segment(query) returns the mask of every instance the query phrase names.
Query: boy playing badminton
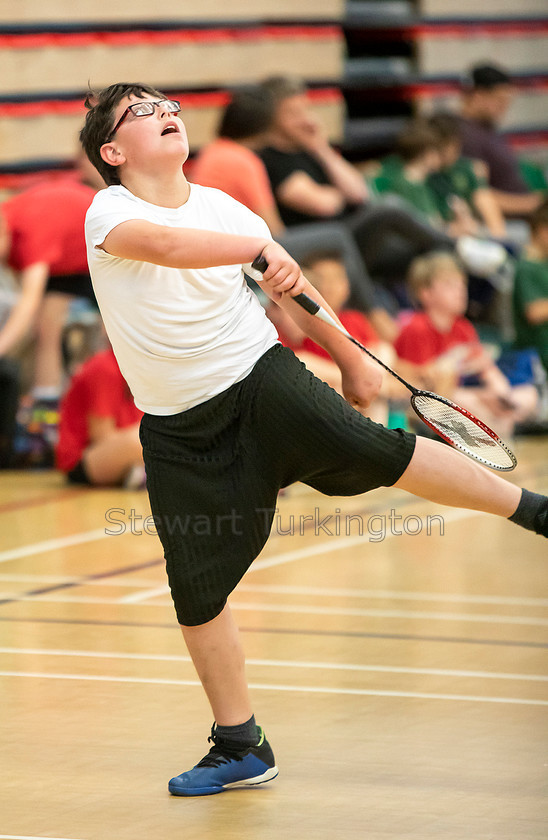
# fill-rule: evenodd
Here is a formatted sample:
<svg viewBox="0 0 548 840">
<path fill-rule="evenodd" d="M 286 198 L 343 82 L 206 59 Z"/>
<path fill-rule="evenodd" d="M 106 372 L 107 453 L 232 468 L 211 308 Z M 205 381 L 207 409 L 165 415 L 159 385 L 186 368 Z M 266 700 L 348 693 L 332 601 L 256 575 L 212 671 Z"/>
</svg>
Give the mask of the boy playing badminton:
<svg viewBox="0 0 548 840">
<path fill-rule="evenodd" d="M 214 714 L 211 751 L 194 768 L 170 780 L 169 792 L 178 795 L 214 794 L 229 787 L 267 782 L 278 774 L 271 748 L 254 719 L 244 672 L 244 654 L 226 599 L 266 542 L 279 489 L 298 480 L 330 495 L 353 495 L 384 485 L 394 485 L 437 502 L 497 513 L 547 536 L 548 499 L 516 487 L 445 446 L 375 424 L 361 415 L 379 387 L 381 376 L 360 351 L 335 330 L 300 309 L 291 298 L 304 290 L 323 302 L 282 247 L 273 242 L 264 222 L 220 191 L 188 184 L 182 169 L 189 147 L 177 104 L 149 86 L 120 84 L 102 90 L 88 113 L 80 138 L 90 159 L 111 186 L 97 195 L 86 219 L 86 236 L 92 280 L 107 330 L 122 371 L 143 414 L 141 433 L 151 507 L 164 550 L 170 586 L 183 635 Z M 262 252 L 269 265 L 262 282 L 265 292 L 287 310 L 316 342 L 324 346 L 341 368 L 346 401 L 309 373 L 293 354 L 278 343 L 275 331 L 246 285 L 242 269 Z"/>
</svg>

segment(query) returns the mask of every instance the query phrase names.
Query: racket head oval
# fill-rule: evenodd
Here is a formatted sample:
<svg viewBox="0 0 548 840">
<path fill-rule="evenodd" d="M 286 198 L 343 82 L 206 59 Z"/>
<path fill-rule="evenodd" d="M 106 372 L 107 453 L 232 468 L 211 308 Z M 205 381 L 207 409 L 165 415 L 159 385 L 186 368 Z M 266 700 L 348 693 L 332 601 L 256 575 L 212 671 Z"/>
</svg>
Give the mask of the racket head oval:
<svg viewBox="0 0 548 840">
<path fill-rule="evenodd" d="M 517 466 L 517 460 L 514 454 L 501 438 L 484 423 L 467 410 L 448 399 L 431 392 L 418 390 L 412 396 L 410 401 L 414 411 L 424 423 L 444 440 L 463 453 L 486 466 L 499 471 L 511 471 Z"/>
</svg>

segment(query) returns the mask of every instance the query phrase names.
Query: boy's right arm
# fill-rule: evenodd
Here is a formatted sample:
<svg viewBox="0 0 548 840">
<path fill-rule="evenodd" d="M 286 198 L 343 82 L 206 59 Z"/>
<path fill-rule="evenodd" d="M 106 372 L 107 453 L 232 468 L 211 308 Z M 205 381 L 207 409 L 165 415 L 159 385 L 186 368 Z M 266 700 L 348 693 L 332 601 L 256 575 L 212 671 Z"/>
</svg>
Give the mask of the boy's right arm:
<svg viewBox="0 0 548 840">
<path fill-rule="evenodd" d="M 249 264 L 262 253 L 268 264 L 261 285 L 269 297 L 285 309 L 313 340 L 324 346 L 342 371 L 344 393 L 349 402 L 360 410 L 366 408 L 379 390 L 382 379 L 380 369 L 346 338 L 333 328 L 306 312 L 290 298 L 304 292 L 310 294 L 335 317 L 328 306 L 303 276 L 298 265 L 281 246 L 274 241 L 259 237 L 249 237 L 203 230 L 174 228 L 158 225 L 142 220 L 133 220 L 120 223 L 109 232 L 100 246 L 107 253 L 120 258 L 151 263 L 168 267 L 194 269 L 224 265 Z"/>
<path fill-rule="evenodd" d="M 251 262 L 255 257 L 268 243 L 268 239 L 255 236 L 246 237 L 212 231 L 187 228 L 177 228 L 154 224 L 144 220 L 135 219 L 120 223 L 109 232 L 99 247 L 111 255 L 125 259 L 151 263 L 162 266 L 185 269 L 195 269 Z"/>
<path fill-rule="evenodd" d="M 249 264 L 261 253 L 268 254 L 269 267 L 263 276 L 268 282 L 272 299 L 276 300 L 284 293 L 290 291 L 295 296 L 304 290 L 304 279 L 298 265 L 282 246 L 270 239 L 257 236 L 244 236 L 200 229 L 176 228 L 154 224 L 143 220 L 123 221 L 112 229 L 98 246 L 110 255 L 124 259 L 183 269 L 197 269 L 228 265 Z"/>
</svg>

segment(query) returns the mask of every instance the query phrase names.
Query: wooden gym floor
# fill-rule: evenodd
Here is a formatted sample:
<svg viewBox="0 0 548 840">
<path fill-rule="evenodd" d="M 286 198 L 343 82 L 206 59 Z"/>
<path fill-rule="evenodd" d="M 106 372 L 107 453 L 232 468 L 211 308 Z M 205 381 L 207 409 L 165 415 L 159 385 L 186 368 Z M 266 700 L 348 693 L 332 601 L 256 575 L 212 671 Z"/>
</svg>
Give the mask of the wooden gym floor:
<svg viewBox="0 0 548 840">
<path fill-rule="evenodd" d="M 351 499 L 329 499 L 299 485 L 281 497 L 273 537 L 231 600 L 244 637 L 256 714 L 274 748 L 281 775 L 267 786 L 192 799 L 169 797 L 166 780 L 192 766 L 206 752 L 211 716 L 183 644 L 166 587 L 159 543 L 145 517 L 149 514 L 146 492 L 69 488 L 57 473 L 0 473 L 0 657 L 1 731 L 0 838 L 61 838 L 65 840 L 355 840 L 544 840 L 548 835 L 546 792 L 548 716 L 548 610 L 546 542 L 496 517 L 438 507 L 389 488 Z M 510 480 L 548 493 L 548 440 L 532 438 L 518 441 L 516 449 L 520 463 Z"/>
</svg>

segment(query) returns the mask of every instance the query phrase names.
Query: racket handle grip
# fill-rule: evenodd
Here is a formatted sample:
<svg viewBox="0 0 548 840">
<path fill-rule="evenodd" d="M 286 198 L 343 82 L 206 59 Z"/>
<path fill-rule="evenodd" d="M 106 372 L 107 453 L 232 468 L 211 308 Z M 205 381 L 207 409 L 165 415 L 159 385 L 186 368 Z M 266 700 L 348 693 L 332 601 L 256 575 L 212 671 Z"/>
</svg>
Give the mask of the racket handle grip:
<svg viewBox="0 0 548 840">
<path fill-rule="evenodd" d="M 303 293 L 301 293 L 292 298 L 298 303 L 298 304 L 310 314 L 315 315 L 318 313 L 321 307 L 318 303 L 313 300 L 307 295 Z M 261 255 L 257 256 L 251 264 L 252 268 L 262 273 L 264 273 L 269 266 L 265 257 Z"/>
<path fill-rule="evenodd" d="M 268 263 L 265 257 L 261 254 L 255 258 L 251 264 L 251 267 L 258 271 L 263 275 L 268 267 Z"/>
</svg>

